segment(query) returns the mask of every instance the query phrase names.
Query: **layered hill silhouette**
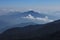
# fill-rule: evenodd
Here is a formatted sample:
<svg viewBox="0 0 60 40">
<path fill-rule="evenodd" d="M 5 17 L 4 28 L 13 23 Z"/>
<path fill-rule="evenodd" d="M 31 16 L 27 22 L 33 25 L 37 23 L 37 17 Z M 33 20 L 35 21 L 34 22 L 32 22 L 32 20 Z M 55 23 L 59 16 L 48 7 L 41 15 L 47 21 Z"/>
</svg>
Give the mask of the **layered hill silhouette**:
<svg viewBox="0 0 60 40">
<path fill-rule="evenodd" d="M 17 25 L 21 24 L 20 27 L 22 24 L 23 23 L 27 23 L 32 22 L 38 24 L 36 23 L 40 24 L 44 23 L 43 24 L 48 22 L 54 19 L 55 17 L 56 19 L 56 17 L 46 14 L 37 12 L 33 10 L 29 11 L 23 12 L 13 11 L 15 12 L 8 12 L 7 15 L 1 15 L 0 18 L 0 33 L 2 29 L 3 30 L 8 27 L 7 26 L 9 26 L 9 27 L 12 26 L 13 28 L 13 25 Z M 47 20 L 46 22 L 44 21 Z"/>
<path fill-rule="evenodd" d="M 30 22 L 26 23 L 23 23 L 10 26 L 8 26 L 4 27 L 4 28 L 0 26 L 1 28 L 0 29 L 0 33 L 2 33 L 7 30 L 13 28 L 18 27 L 22 27 L 30 25 L 36 25 L 36 23 Z"/>
<path fill-rule="evenodd" d="M 10 29 L 7 30 L 0 35 L 0 40 L 60 40 L 60 20 L 59 20 L 49 23 L 41 25 L 31 25 L 23 27 L 18 27 Z"/>
</svg>

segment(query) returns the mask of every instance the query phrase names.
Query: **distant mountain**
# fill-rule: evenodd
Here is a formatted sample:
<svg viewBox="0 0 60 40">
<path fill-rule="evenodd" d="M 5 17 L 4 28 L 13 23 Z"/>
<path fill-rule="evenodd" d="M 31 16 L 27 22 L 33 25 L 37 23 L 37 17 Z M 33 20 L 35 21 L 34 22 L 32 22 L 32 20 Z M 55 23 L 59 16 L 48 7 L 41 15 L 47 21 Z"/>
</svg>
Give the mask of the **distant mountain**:
<svg viewBox="0 0 60 40">
<path fill-rule="evenodd" d="M 31 20 L 22 18 L 22 17 L 26 17 L 30 15 L 34 17 L 35 18 L 45 18 L 46 15 L 48 18 L 53 20 L 55 18 L 53 16 L 41 13 L 36 12 L 32 10 L 31 11 L 23 12 L 9 12 L 8 15 L 4 15 L 0 16 L 0 20 L 7 22 L 11 25 L 14 24 L 22 23 L 23 21 L 23 23 L 28 22 L 32 21 Z M 35 20 L 34 22 L 36 22 Z M 26 20 L 27 20 L 27 21 L 26 22 Z M 38 23 L 38 22 L 37 21 L 37 23 Z M 41 21 L 41 23 L 42 23 L 42 22 Z M 43 23 L 44 23 L 44 22 L 43 21 Z"/>
<path fill-rule="evenodd" d="M 0 35 L 2 35 L 1 38 L 2 39 L 10 40 L 8 39 L 13 40 L 30 40 L 28 39 L 33 40 L 57 40 L 55 39 L 59 40 L 60 38 L 60 20 L 59 20 L 49 23 L 41 25 L 33 25 L 22 27 L 18 28 L 20 27 L 10 29 L 6 31 L 2 34 Z"/>
<path fill-rule="evenodd" d="M 43 13 L 38 13 L 38 12 L 33 11 L 32 9 L 31 11 L 26 11 L 26 12 L 18 12 L 16 11 L 16 12 L 10 12 L 7 15 L 2 15 L 2 16 L 0 16 L 0 31 L 2 31 L 6 29 L 6 27 L 10 28 L 10 26 L 16 25 L 14 27 L 16 26 L 21 26 L 26 24 L 21 24 L 21 23 L 29 23 L 29 22 L 32 22 L 33 24 L 36 23 L 36 24 L 45 24 L 45 23 L 52 22 L 54 17 L 50 15 L 44 14 Z M 21 24 L 21 25 L 20 25 Z M 27 24 L 28 25 L 28 24 Z M 9 27 L 8 26 L 9 26 Z"/>
</svg>

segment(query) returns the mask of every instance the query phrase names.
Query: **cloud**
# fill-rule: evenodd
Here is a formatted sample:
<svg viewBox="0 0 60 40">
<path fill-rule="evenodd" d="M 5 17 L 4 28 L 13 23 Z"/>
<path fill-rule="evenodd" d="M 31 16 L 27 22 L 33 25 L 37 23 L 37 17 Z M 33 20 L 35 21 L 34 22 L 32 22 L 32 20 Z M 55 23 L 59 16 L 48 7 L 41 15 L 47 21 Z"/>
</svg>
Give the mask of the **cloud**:
<svg viewBox="0 0 60 40">
<path fill-rule="evenodd" d="M 46 16 L 43 18 L 39 17 L 35 17 L 30 14 L 29 15 L 25 17 L 21 17 L 27 19 L 34 21 L 41 21 L 39 22 L 43 21 L 45 23 L 52 22 L 54 21 L 50 19 Z"/>
<path fill-rule="evenodd" d="M 31 15 L 29 14 L 28 16 L 24 17 L 21 18 L 33 19 L 34 21 L 35 18 Z"/>
</svg>

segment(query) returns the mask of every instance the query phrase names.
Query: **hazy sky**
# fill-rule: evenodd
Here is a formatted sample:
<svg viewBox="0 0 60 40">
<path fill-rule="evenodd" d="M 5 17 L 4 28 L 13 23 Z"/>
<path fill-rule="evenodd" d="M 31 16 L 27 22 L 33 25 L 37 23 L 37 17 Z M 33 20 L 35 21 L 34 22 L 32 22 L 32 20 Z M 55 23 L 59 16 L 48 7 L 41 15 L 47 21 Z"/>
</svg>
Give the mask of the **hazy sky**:
<svg viewBox="0 0 60 40">
<path fill-rule="evenodd" d="M 0 0 L 0 9 L 9 9 L 20 10 L 21 11 L 30 9 L 42 11 L 60 11 L 60 0 Z"/>
</svg>

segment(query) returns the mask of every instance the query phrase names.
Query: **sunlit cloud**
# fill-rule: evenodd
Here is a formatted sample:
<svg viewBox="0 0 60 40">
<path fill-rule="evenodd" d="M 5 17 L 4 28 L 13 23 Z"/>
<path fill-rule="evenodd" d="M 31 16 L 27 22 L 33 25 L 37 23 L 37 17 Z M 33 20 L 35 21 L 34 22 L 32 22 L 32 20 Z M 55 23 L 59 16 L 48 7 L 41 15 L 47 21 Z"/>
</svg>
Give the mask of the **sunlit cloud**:
<svg viewBox="0 0 60 40">
<path fill-rule="evenodd" d="M 21 18 L 29 19 L 35 21 L 43 21 L 45 23 L 49 22 L 53 22 L 54 20 L 49 19 L 46 15 L 44 18 L 38 17 L 35 18 L 35 17 L 30 14 L 28 16 L 24 17 Z"/>
</svg>

